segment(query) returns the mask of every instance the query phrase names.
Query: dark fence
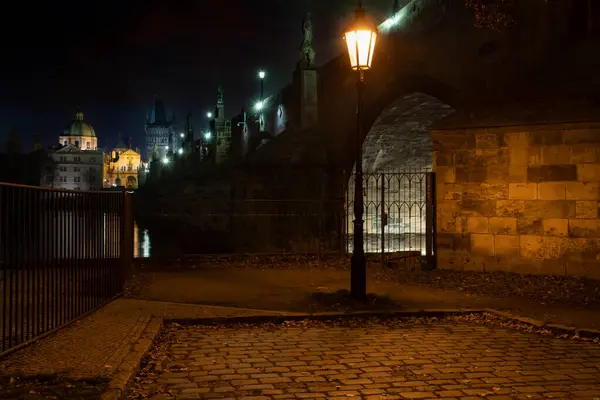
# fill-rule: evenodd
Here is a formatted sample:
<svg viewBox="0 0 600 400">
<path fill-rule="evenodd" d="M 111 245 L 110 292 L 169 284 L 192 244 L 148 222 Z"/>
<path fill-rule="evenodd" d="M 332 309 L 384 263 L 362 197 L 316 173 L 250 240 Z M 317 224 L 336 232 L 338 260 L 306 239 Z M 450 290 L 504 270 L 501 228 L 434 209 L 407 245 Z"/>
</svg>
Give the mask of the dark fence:
<svg viewBox="0 0 600 400">
<path fill-rule="evenodd" d="M 123 289 L 125 265 L 131 261 L 133 251 L 133 225 L 130 195 L 123 192 L 81 192 L 31 187 L 0 183 L 0 265 L 1 331 L 0 356 L 64 325 L 77 318 L 98 308 L 121 293 Z"/>
<path fill-rule="evenodd" d="M 429 171 L 413 170 L 364 174 L 363 180 L 364 190 L 363 194 L 364 202 L 364 249 L 366 253 L 407 253 L 425 256 L 429 258 L 428 263 L 434 264 L 435 242 L 434 182 L 435 174 Z M 352 252 L 353 247 L 354 195 L 354 174 L 352 174 L 349 181 L 345 205 L 345 247 L 348 252 Z"/>
</svg>

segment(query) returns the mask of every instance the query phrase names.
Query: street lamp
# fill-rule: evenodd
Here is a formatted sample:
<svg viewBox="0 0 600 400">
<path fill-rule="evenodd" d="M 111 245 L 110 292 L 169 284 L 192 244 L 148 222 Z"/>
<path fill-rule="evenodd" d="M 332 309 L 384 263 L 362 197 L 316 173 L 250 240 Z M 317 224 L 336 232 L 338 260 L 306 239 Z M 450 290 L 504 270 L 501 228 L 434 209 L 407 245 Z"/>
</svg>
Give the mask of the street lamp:
<svg viewBox="0 0 600 400">
<path fill-rule="evenodd" d="M 206 132 L 204 135 L 206 141 L 207 139 L 207 141 L 211 139 L 211 132 Z"/>
<path fill-rule="evenodd" d="M 209 111 L 206 115 L 208 119 L 212 119 L 213 115 L 213 113 Z"/>
<path fill-rule="evenodd" d="M 351 68 L 356 72 L 357 104 L 356 151 L 355 191 L 354 196 L 354 237 L 353 254 L 351 260 L 351 295 L 356 299 L 366 299 L 366 261 L 364 251 L 363 215 L 364 211 L 363 186 L 362 155 L 362 121 L 363 97 L 365 82 L 363 72 L 371 68 L 377 33 L 376 26 L 368 21 L 365 11 L 362 7 L 362 0 L 358 0 L 358 7 L 355 12 L 355 19 L 345 32 L 345 36 Z"/>
<path fill-rule="evenodd" d="M 260 100 L 262 101 L 264 98 L 264 78 L 265 80 L 266 73 L 263 69 L 258 72 L 258 76 L 260 80 Z"/>
<path fill-rule="evenodd" d="M 258 111 L 261 111 L 262 110 L 264 106 L 264 102 L 262 101 L 258 101 L 255 105 L 255 109 Z"/>
</svg>

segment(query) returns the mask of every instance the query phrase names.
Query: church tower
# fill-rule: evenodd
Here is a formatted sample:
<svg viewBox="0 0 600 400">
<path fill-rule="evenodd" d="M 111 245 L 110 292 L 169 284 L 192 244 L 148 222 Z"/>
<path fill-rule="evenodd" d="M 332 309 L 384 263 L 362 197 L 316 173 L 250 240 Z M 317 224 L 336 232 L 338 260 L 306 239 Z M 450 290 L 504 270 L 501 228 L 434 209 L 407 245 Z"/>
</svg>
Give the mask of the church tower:
<svg viewBox="0 0 600 400">
<path fill-rule="evenodd" d="M 161 99 L 155 97 L 154 104 L 150 114 L 146 116 L 145 132 L 146 134 L 146 149 L 149 161 L 153 161 L 155 156 L 154 149 L 156 144 L 158 158 L 162 158 L 168 154 L 169 141 L 173 132 L 174 117 L 168 119 L 166 115 L 165 108 Z"/>
<path fill-rule="evenodd" d="M 217 89 L 217 101 L 215 109 L 215 115 L 211 124 L 214 135 L 214 159 L 216 164 L 222 164 L 231 159 L 231 120 L 227 119 L 225 115 L 225 109 L 222 88 L 220 84 Z"/>
</svg>

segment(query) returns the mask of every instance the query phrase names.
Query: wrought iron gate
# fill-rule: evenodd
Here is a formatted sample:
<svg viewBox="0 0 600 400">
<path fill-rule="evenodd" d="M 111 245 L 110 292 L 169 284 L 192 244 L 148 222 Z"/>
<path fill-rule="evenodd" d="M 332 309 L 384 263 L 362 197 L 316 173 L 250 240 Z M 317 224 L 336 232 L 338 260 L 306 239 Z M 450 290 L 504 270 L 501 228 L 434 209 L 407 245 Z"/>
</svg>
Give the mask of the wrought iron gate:
<svg viewBox="0 0 600 400">
<path fill-rule="evenodd" d="M 364 249 L 367 254 L 379 253 L 383 256 L 389 253 L 408 253 L 423 257 L 428 268 L 434 268 L 436 248 L 435 237 L 435 176 L 433 172 L 408 170 L 400 172 L 389 172 L 364 174 L 363 180 L 364 186 Z M 345 250 L 351 254 L 353 247 L 353 231 L 354 181 L 355 177 L 352 173 L 346 193 L 345 206 Z"/>
</svg>

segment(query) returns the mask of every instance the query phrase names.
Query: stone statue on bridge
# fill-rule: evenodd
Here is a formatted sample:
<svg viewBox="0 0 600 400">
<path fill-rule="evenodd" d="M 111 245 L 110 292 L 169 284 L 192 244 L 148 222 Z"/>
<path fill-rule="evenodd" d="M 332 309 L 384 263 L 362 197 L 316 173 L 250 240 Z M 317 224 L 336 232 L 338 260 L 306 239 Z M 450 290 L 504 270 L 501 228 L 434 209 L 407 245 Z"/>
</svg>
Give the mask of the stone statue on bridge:
<svg viewBox="0 0 600 400">
<path fill-rule="evenodd" d="M 315 57 L 316 54 L 312 46 L 313 28 L 310 13 L 307 13 L 303 21 L 302 32 L 303 30 L 303 41 L 300 48 L 301 54 L 301 65 L 305 68 L 309 68 L 314 67 Z"/>
</svg>

